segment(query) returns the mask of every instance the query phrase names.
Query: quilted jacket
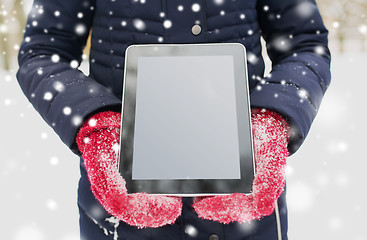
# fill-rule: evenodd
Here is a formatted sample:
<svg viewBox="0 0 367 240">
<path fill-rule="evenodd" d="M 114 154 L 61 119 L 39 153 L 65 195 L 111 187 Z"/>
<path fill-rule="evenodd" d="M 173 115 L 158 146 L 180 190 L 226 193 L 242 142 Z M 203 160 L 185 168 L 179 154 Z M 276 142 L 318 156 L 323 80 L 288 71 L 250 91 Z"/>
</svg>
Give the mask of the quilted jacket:
<svg viewBox="0 0 367 240">
<path fill-rule="evenodd" d="M 19 54 L 19 70 L 17 74 L 19 83 L 25 95 L 44 119 L 55 131 L 69 148 L 78 154 L 75 138 L 77 131 L 84 119 L 100 111 L 109 110 L 120 111 L 124 68 L 124 54 L 127 47 L 132 44 L 171 43 L 203 43 L 236 42 L 243 44 L 247 48 L 247 53 L 251 106 L 270 109 L 283 115 L 291 125 L 292 133 L 289 146 L 290 153 L 294 153 L 305 139 L 330 81 L 330 53 L 327 46 L 327 33 L 314 0 L 117 0 L 35 0 L 32 9 L 29 14 L 23 42 Z M 260 227 L 247 232 L 231 224 L 225 226 L 191 217 L 190 204 L 186 203 L 180 227 L 172 227 L 162 235 L 157 234 L 162 230 L 129 230 L 128 236 L 120 239 L 206 239 L 213 234 L 221 239 L 245 239 L 263 226 L 274 220 L 259 221 Z M 98 206 L 90 192 L 87 179 L 82 165 L 82 176 L 79 192 L 79 204 L 84 214 L 103 224 L 108 225 L 100 216 L 93 217 L 93 206 Z M 90 75 L 86 76 L 76 68 L 82 59 L 82 52 L 90 32 L 92 32 L 90 58 Z M 264 77 L 264 63 L 261 53 L 262 49 L 260 39 L 264 38 L 269 56 L 272 62 L 272 73 Z M 202 226 L 204 235 L 194 236 L 185 233 L 184 224 Z M 281 220 L 284 226 L 281 230 L 286 231 L 286 209 Z M 119 229 L 129 229 L 121 223 Z M 254 239 L 273 239 L 259 236 Z"/>
</svg>

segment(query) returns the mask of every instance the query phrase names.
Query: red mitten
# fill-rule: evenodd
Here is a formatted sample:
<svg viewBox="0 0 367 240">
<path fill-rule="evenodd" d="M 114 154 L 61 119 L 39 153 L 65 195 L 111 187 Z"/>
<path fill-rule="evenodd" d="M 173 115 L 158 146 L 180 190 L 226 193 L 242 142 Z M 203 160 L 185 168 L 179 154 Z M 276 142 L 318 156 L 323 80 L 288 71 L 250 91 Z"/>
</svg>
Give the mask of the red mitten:
<svg viewBox="0 0 367 240">
<path fill-rule="evenodd" d="M 89 120 L 84 123 L 77 136 L 77 142 L 79 149 L 82 153 L 92 191 L 95 196 L 109 213 L 120 219 L 130 225 L 141 228 L 146 227 L 151 227 L 155 228 L 174 223 L 177 218 L 181 215 L 182 203 L 181 198 L 160 196 L 161 195 L 151 195 L 144 193 L 140 193 L 128 194 L 125 181 L 118 171 L 118 155 L 120 135 L 120 130 L 121 114 L 113 112 L 103 112 L 93 116 Z"/>
<path fill-rule="evenodd" d="M 279 114 L 264 109 L 262 110 L 252 110 L 252 129 L 254 144 L 254 151 L 256 166 L 256 172 L 253 184 L 252 193 L 248 195 L 241 194 L 221 195 L 210 197 L 196 198 L 194 202 L 193 206 L 199 217 L 205 219 L 217 221 L 223 223 L 252 221 L 250 220 L 258 219 L 271 214 L 274 210 L 276 201 L 284 189 L 285 181 L 285 174 L 286 158 L 288 154 L 287 146 L 288 142 L 288 138 L 287 134 L 288 126 L 286 122 Z"/>
</svg>

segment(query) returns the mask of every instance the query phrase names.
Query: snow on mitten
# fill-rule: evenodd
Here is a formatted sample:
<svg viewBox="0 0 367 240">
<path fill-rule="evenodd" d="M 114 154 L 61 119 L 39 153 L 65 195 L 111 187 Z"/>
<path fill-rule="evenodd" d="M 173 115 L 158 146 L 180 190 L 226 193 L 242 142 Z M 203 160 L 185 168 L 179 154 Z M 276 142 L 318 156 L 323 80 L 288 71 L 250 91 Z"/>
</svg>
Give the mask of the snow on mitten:
<svg viewBox="0 0 367 240">
<path fill-rule="evenodd" d="M 111 214 L 130 225 L 141 228 L 146 227 L 151 227 L 155 228 L 174 223 L 177 218 L 181 215 L 182 203 L 181 198 L 161 196 L 159 195 L 150 195 L 146 193 L 140 193 L 128 194 L 125 181 L 118 171 L 118 155 L 120 135 L 120 128 L 121 114 L 113 112 L 103 112 L 95 115 L 85 122 L 78 133 L 77 138 L 78 147 L 82 154 L 93 194 L 99 201 L 104 208 Z"/>
<path fill-rule="evenodd" d="M 286 158 L 288 154 L 287 146 L 288 142 L 288 138 L 287 134 L 288 126 L 286 122 L 279 114 L 265 109 L 259 110 L 256 109 L 252 111 L 252 130 L 254 146 L 254 151 L 256 167 L 256 174 L 253 182 L 252 193 L 248 195 L 238 193 L 227 195 L 220 195 L 209 197 L 196 198 L 194 202 L 193 206 L 199 217 L 205 219 L 212 220 L 227 224 L 234 221 L 241 222 L 247 222 L 270 215 L 274 210 L 276 201 L 284 189 L 285 181 L 285 174 Z"/>
</svg>

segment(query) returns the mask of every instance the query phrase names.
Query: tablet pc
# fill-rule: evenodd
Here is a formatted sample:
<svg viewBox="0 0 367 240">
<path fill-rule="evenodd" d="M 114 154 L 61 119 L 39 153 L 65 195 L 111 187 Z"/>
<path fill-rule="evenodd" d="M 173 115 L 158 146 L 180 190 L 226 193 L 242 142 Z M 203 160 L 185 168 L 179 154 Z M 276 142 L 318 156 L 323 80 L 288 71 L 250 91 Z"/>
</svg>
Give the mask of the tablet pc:
<svg viewBox="0 0 367 240">
<path fill-rule="evenodd" d="M 126 181 L 128 193 L 143 192 L 158 194 L 189 196 L 238 193 L 250 193 L 254 174 L 254 164 L 250 118 L 249 93 L 247 83 L 246 56 L 244 45 L 236 43 L 223 43 L 219 44 L 178 44 L 132 45 L 126 50 L 122 103 L 122 115 L 119 170 Z"/>
</svg>

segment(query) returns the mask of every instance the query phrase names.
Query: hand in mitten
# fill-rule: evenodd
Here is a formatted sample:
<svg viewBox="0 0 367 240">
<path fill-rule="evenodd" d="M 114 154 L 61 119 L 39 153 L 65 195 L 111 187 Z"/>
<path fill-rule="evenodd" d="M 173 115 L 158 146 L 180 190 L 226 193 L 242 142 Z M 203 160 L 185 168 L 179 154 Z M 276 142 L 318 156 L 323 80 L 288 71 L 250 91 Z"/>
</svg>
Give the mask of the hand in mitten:
<svg viewBox="0 0 367 240">
<path fill-rule="evenodd" d="M 251 115 L 253 140 L 254 144 L 254 151 L 256 167 L 256 174 L 253 182 L 252 193 L 248 195 L 238 193 L 225 196 L 221 195 L 210 197 L 196 198 L 194 202 L 193 206 L 199 217 L 224 223 L 235 222 L 243 222 L 261 218 L 270 214 L 274 211 L 275 203 L 278 198 L 284 189 L 285 181 L 285 175 L 286 157 L 288 156 L 287 143 L 288 143 L 287 132 L 288 126 L 285 120 L 279 114 L 263 109 L 265 110 L 253 110 Z"/>
<path fill-rule="evenodd" d="M 106 210 L 111 214 L 130 225 L 141 228 L 146 227 L 160 227 L 165 225 L 174 223 L 177 218 L 181 214 L 182 202 L 180 198 L 162 196 L 158 195 L 151 195 L 144 193 L 140 193 L 128 194 L 125 181 L 119 172 L 117 168 L 120 133 L 120 128 L 121 114 L 113 112 L 103 112 L 95 115 L 85 122 L 78 133 L 77 142 L 79 149 L 82 153 L 92 191 L 95 196 Z"/>
</svg>

